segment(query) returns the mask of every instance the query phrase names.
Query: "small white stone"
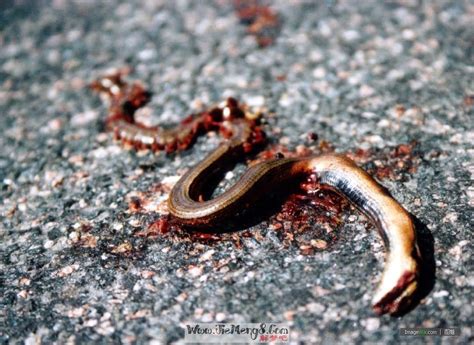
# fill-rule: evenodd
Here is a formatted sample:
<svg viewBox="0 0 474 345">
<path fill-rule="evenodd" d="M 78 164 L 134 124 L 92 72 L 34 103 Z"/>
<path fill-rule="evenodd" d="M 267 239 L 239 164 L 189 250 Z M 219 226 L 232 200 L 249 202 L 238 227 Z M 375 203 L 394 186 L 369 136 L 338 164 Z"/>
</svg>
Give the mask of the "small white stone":
<svg viewBox="0 0 474 345">
<path fill-rule="evenodd" d="M 138 55 L 137 55 L 140 60 L 145 61 L 151 60 L 156 58 L 156 52 L 152 49 L 146 49 L 139 52 L 138 51 Z"/>
<path fill-rule="evenodd" d="M 210 250 L 209 250 L 204 253 L 203 253 L 199 259 L 199 261 L 206 261 L 212 258 L 212 257 L 215 252 L 216 251 L 212 249 Z"/>
<path fill-rule="evenodd" d="M 442 291 L 438 291 L 434 293 L 433 292 L 433 297 L 436 298 L 440 298 L 444 297 L 449 296 L 449 292 L 445 290 L 440 290 Z"/>
<path fill-rule="evenodd" d="M 367 97 L 372 96 L 375 92 L 375 90 L 371 87 L 368 85 L 364 85 L 366 84 L 360 86 L 359 93 L 360 97 Z"/>
<path fill-rule="evenodd" d="M 377 126 L 382 128 L 386 128 L 390 126 L 390 121 L 386 119 L 383 119 L 378 122 Z"/>
<path fill-rule="evenodd" d="M 84 322 L 84 326 L 87 327 L 95 327 L 98 323 L 99 322 L 95 319 L 91 319 Z"/>
<path fill-rule="evenodd" d="M 111 317 L 111 313 L 109 312 L 105 312 L 101 318 L 100 321 L 106 321 L 110 319 Z"/>
<path fill-rule="evenodd" d="M 326 76 L 326 72 L 324 68 L 320 67 L 314 69 L 312 73 L 313 77 L 317 79 L 322 79 Z"/>
<path fill-rule="evenodd" d="M 246 100 L 247 105 L 251 107 L 261 107 L 265 104 L 265 100 L 264 96 L 258 95 L 254 95 L 256 96 L 248 97 Z"/>
<path fill-rule="evenodd" d="M 40 344 L 40 337 L 36 336 L 36 334 L 32 333 L 31 332 L 25 340 L 24 339 L 24 344 L 27 345 L 33 345 Z"/>
<path fill-rule="evenodd" d="M 44 248 L 47 249 L 48 249 L 54 246 L 54 241 L 50 240 L 47 240 L 44 244 Z"/>
<path fill-rule="evenodd" d="M 202 267 L 198 266 L 191 266 L 188 271 L 191 276 L 193 277 L 197 277 L 201 275 L 203 271 Z"/>
<path fill-rule="evenodd" d="M 402 35 L 403 39 L 408 40 L 412 40 L 416 38 L 416 36 L 415 31 L 408 29 L 406 29 L 402 31 Z"/>
<path fill-rule="evenodd" d="M 309 57 L 310 61 L 314 62 L 318 62 L 322 61 L 324 57 L 321 51 L 319 50 L 312 50 L 309 55 Z"/>
<path fill-rule="evenodd" d="M 203 315 L 201 319 L 203 323 L 204 322 L 209 322 L 213 321 L 213 317 L 211 313 L 207 313 Z"/>
<path fill-rule="evenodd" d="M 326 308 L 324 305 L 319 303 L 314 302 L 312 303 L 307 304 L 306 309 L 310 312 L 314 314 L 320 314 L 324 312 Z"/>
<path fill-rule="evenodd" d="M 96 111 L 91 110 L 76 114 L 71 118 L 71 125 L 75 127 L 79 127 L 84 126 L 89 123 L 95 121 L 98 117 L 99 115 L 97 111 Z"/>
<path fill-rule="evenodd" d="M 225 320 L 226 319 L 226 315 L 224 313 L 220 312 L 216 314 L 215 319 L 217 322 L 221 322 Z"/>
<path fill-rule="evenodd" d="M 344 40 L 349 42 L 358 39 L 360 36 L 359 32 L 355 30 L 348 30 L 344 32 L 343 32 L 342 36 Z"/>
<path fill-rule="evenodd" d="M 365 325 L 366 330 L 370 332 L 377 330 L 380 326 L 380 319 L 378 318 L 370 318 L 366 320 Z"/>
<path fill-rule="evenodd" d="M 376 117 L 376 114 L 372 112 L 364 112 L 360 115 L 363 117 L 367 119 L 371 119 Z"/>
<path fill-rule="evenodd" d="M 113 229 L 119 231 L 123 229 L 123 224 L 118 222 L 114 222 L 113 227 Z"/>
<path fill-rule="evenodd" d="M 187 299 L 188 295 L 186 292 L 184 292 L 182 293 L 175 298 L 176 300 L 177 301 L 181 303 L 185 301 Z"/>
<path fill-rule="evenodd" d="M 164 178 L 163 179 L 161 182 L 166 185 L 173 185 L 179 180 L 181 176 L 175 175 L 173 176 L 168 176 Z"/>
<path fill-rule="evenodd" d="M 366 141 L 372 144 L 382 143 L 383 142 L 383 138 L 381 136 L 377 135 L 371 135 L 366 137 Z"/>
<path fill-rule="evenodd" d="M 293 103 L 293 101 L 287 94 L 283 94 L 285 95 L 282 95 L 279 101 L 279 105 L 282 107 L 286 107 L 285 108 L 289 106 Z"/>
</svg>

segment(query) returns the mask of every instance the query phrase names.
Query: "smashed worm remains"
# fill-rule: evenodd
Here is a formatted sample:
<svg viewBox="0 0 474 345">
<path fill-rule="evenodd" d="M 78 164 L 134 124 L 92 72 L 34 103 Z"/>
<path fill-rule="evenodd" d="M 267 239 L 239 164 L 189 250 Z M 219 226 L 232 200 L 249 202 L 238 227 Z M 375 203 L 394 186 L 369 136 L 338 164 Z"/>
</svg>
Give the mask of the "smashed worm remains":
<svg viewBox="0 0 474 345">
<path fill-rule="evenodd" d="M 264 141 L 264 134 L 254 119 L 240 107 L 236 99 L 228 99 L 223 105 L 187 118 L 178 125 L 166 130 L 159 127 L 146 127 L 134 121 L 134 112 L 149 100 L 149 94 L 138 82 L 130 85 L 122 80 L 120 73 L 100 79 L 92 84 L 93 88 L 108 96 L 111 104 L 107 124 L 118 138 L 133 145 L 138 149 L 145 148 L 170 152 L 188 148 L 199 134 L 212 130 L 219 131 L 224 137 L 223 142 L 203 160 L 185 174 L 176 184 L 171 191 L 168 202 L 169 213 L 182 224 L 195 228 L 207 228 L 226 223 L 261 198 L 289 182 L 311 176 L 316 176 L 320 183 L 328 186 L 347 199 L 374 222 L 382 236 L 386 250 L 386 260 L 383 274 L 373 299 L 373 310 L 379 314 L 387 313 L 398 314 L 411 305 L 414 294 L 417 289 L 419 276 L 420 256 L 415 234 L 415 228 L 410 214 L 380 185 L 368 174 L 347 157 L 335 154 L 291 158 L 279 157 L 261 162 L 249 168 L 240 179 L 228 190 L 211 200 L 202 200 L 210 181 L 222 172 L 229 163 L 248 153 Z"/>
<path fill-rule="evenodd" d="M 245 110 L 237 105 L 237 101 L 231 98 L 227 100 L 228 106 L 223 111 L 223 107 L 217 107 L 195 114 L 189 115 L 176 126 L 169 128 L 164 128 L 160 126 L 150 127 L 145 126 L 135 120 L 135 112 L 149 102 L 151 95 L 140 82 L 129 83 L 123 80 L 122 73 L 118 72 L 98 79 L 89 86 L 109 101 L 109 109 L 106 124 L 107 128 L 114 133 L 115 138 L 138 149 L 150 149 L 154 151 L 165 151 L 169 153 L 188 149 L 195 141 L 197 137 L 211 131 L 218 131 L 225 137 L 231 134 L 224 121 L 225 116 L 244 117 Z M 264 134 L 258 126 L 256 121 L 248 121 L 251 125 L 254 143 L 263 142 Z"/>
</svg>

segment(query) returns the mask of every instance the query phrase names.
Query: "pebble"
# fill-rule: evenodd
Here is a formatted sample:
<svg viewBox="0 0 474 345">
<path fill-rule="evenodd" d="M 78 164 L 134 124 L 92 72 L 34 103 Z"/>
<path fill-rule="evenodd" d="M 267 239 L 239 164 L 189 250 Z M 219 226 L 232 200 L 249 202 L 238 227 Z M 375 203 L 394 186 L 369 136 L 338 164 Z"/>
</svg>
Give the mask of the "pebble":
<svg viewBox="0 0 474 345">
<path fill-rule="evenodd" d="M 189 274 L 193 277 L 198 277 L 202 275 L 203 271 L 202 267 L 196 266 L 191 266 L 188 271 L 189 271 Z"/>
</svg>

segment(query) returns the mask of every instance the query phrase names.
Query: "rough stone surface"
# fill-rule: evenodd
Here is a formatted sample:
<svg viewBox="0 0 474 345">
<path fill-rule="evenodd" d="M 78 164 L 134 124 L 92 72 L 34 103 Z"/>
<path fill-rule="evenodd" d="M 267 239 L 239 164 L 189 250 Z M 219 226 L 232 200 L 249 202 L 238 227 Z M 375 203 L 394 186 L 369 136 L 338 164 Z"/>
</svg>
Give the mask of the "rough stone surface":
<svg viewBox="0 0 474 345">
<path fill-rule="evenodd" d="M 474 7 L 470 1 L 278 1 L 271 4 L 282 20 L 276 43 L 260 50 L 254 38 L 246 34 L 231 5 L 224 1 L 55 1 L 8 1 L 0 7 L 0 110 L 1 318 L 0 335 L 2 342 L 48 343 L 123 342 L 183 342 L 183 324 L 194 322 L 287 322 L 291 327 L 293 340 L 315 343 L 398 343 L 402 341 L 440 343 L 440 338 L 400 338 L 399 327 L 461 327 L 461 337 L 441 342 L 472 343 L 472 308 L 474 277 L 472 267 L 474 143 L 473 26 Z M 205 243 L 171 237 L 140 238 L 134 235 L 160 216 L 155 207 L 167 197 L 160 194 L 147 212 L 130 213 L 128 202 L 133 193 L 150 193 L 160 182 L 172 181 L 218 145 L 218 136 L 201 137 L 191 150 L 172 156 L 137 153 L 125 149 L 102 130 L 106 108 L 85 86 L 110 68 L 134 66 L 133 78 L 144 80 L 154 92 L 149 122 L 175 122 L 201 104 L 211 104 L 231 95 L 272 112 L 266 128 L 272 139 L 296 147 L 310 130 L 342 152 L 357 148 L 389 147 L 418 140 L 422 160 L 416 172 L 401 181 L 382 181 L 398 200 L 423 223 L 427 246 L 434 238 L 435 286 L 416 308 L 401 318 L 375 316 L 369 304 L 383 264 L 383 247 L 372 225 L 354 211 L 348 211 L 336 233 L 339 240 L 332 246 L 305 256 L 297 245 L 283 246 L 280 236 L 264 221 L 249 231 L 260 231 L 263 236 L 242 238 L 240 247 L 230 240 Z"/>
</svg>

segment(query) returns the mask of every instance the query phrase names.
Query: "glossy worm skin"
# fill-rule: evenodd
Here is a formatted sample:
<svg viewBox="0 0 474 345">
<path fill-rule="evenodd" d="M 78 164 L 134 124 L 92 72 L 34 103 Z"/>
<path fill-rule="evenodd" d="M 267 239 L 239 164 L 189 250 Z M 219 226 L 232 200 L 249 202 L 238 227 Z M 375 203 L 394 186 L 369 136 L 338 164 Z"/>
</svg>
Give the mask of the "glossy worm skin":
<svg viewBox="0 0 474 345">
<path fill-rule="evenodd" d="M 410 303 L 418 284 L 419 268 L 419 253 L 416 241 L 414 226 L 410 214 L 379 185 L 374 179 L 347 157 L 335 154 L 297 158 L 278 158 L 260 163 L 249 168 L 240 179 L 227 191 L 211 200 L 199 201 L 203 189 L 211 176 L 221 168 L 223 161 L 236 154 L 250 134 L 244 120 L 235 120 L 231 125 L 234 129 L 234 135 L 224 142 L 180 179 L 171 191 L 168 202 L 169 213 L 181 222 L 192 227 L 210 227 L 217 224 L 221 224 L 260 198 L 286 181 L 307 175 L 316 174 L 321 183 L 328 185 L 351 202 L 374 222 L 383 238 L 386 249 L 386 261 L 382 278 L 373 298 L 373 310 L 379 314 L 387 313 L 396 314 L 404 310 Z"/>
</svg>

